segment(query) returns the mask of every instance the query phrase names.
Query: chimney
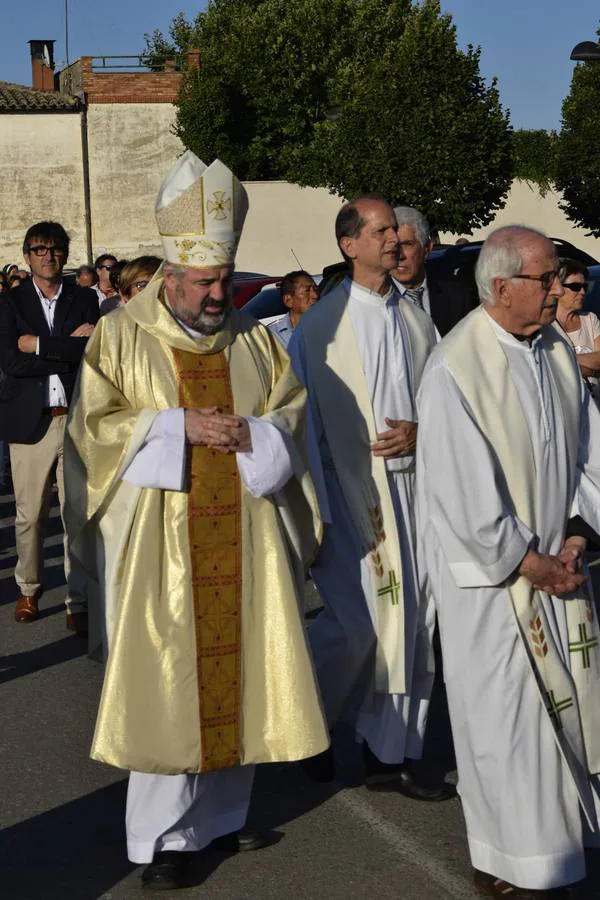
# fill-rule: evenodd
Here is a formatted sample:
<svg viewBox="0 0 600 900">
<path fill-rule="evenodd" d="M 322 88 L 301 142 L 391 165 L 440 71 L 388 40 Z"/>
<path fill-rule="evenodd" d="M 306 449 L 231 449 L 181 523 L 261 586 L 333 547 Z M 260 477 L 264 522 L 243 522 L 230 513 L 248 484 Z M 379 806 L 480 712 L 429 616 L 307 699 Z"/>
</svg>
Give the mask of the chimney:
<svg viewBox="0 0 600 900">
<path fill-rule="evenodd" d="M 201 54 L 199 49 L 191 49 L 186 54 L 186 62 L 189 69 L 200 69 L 200 56 Z"/>
<path fill-rule="evenodd" d="M 32 68 L 32 87 L 39 90 L 48 91 L 54 90 L 54 40 L 29 40 Z"/>
</svg>

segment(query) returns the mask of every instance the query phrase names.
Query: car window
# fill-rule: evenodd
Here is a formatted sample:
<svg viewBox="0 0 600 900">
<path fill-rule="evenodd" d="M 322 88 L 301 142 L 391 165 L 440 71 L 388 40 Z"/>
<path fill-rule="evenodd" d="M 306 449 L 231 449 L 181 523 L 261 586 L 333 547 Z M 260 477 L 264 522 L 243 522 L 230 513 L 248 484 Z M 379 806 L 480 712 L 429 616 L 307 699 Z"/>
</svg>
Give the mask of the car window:
<svg viewBox="0 0 600 900">
<path fill-rule="evenodd" d="M 287 309 L 283 303 L 280 288 L 266 288 L 261 291 L 255 296 L 243 307 L 244 311 L 250 314 L 257 319 L 261 319 L 272 316 L 276 316 L 287 312 Z"/>
</svg>

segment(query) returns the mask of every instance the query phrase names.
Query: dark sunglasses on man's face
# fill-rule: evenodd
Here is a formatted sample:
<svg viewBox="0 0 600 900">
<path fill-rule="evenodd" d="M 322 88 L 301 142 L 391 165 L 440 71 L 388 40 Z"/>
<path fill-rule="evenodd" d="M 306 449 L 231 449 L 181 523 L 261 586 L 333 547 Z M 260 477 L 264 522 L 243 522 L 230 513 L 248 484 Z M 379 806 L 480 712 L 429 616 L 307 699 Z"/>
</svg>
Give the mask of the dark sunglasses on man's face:
<svg viewBox="0 0 600 900">
<path fill-rule="evenodd" d="M 103 264 L 97 267 L 100 269 L 104 269 L 109 271 L 113 269 L 114 268 L 114 264 Z"/>
<path fill-rule="evenodd" d="M 59 256 L 64 255 L 65 252 L 63 248 L 52 246 L 49 247 L 44 245 L 36 245 L 28 247 L 28 252 L 33 254 L 38 257 L 43 257 L 49 254 L 55 256 Z"/>
<path fill-rule="evenodd" d="M 587 291 L 589 283 L 587 282 L 576 282 L 566 283 L 562 283 L 563 287 L 568 289 L 575 293 L 582 291 Z"/>
</svg>

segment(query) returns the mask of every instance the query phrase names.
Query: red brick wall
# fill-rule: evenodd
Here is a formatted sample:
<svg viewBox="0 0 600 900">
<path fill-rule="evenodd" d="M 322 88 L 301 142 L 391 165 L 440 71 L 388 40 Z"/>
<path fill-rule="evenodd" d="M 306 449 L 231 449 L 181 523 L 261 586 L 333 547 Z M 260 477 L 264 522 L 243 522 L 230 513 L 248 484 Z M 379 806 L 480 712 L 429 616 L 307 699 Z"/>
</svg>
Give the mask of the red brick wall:
<svg viewBox="0 0 600 900">
<path fill-rule="evenodd" d="M 88 104 L 111 103 L 175 103 L 182 74 L 174 71 L 154 72 L 130 72 L 122 73 L 116 72 L 100 73 L 92 71 L 92 57 L 81 57 L 81 63 L 83 87 Z"/>
</svg>

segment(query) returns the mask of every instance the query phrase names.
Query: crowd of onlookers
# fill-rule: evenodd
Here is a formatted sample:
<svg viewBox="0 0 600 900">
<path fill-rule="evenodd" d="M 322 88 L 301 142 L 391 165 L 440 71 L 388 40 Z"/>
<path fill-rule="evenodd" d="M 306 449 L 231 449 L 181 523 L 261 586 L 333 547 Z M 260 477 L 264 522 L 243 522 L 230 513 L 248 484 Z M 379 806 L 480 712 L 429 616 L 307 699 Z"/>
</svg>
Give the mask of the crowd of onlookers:
<svg viewBox="0 0 600 900">
<path fill-rule="evenodd" d="M 98 298 L 100 317 L 128 302 L 147 285 L 163 261 L 158 256 L 146 255 L 130 260 L 117 258 L 113 253 L 102 253 L 95 261 L 93 265 L 82 265 L 71 272 L 62 275 L 80 287 L 94 290 Z M 31 279 L 31 272 L 12 263 L 8 263 L 0 270 L 0 294 L 12 291 Z M 6 489 L 11 482 L 9 455 L 6 443 L 0 441 L 0 490 Z"/>
<path fill-rule="evenodd" d="M 97 293 L 100 306 L 100 314 L 104 315 L 111 310 L 125 303 L 145 287 L 160 266 L 162 261 L 158 256 L 146 255 L 132 260 L 120 259 L 108 252 L 99 256 L 92 265 L 81 265 L 70 275 L 78 286 L 92 288 Z M 0 293 L 7 292 L 31 277 L 30 272 L 10 262 L 4 266 L 0 272 Z"/>
</svg>

